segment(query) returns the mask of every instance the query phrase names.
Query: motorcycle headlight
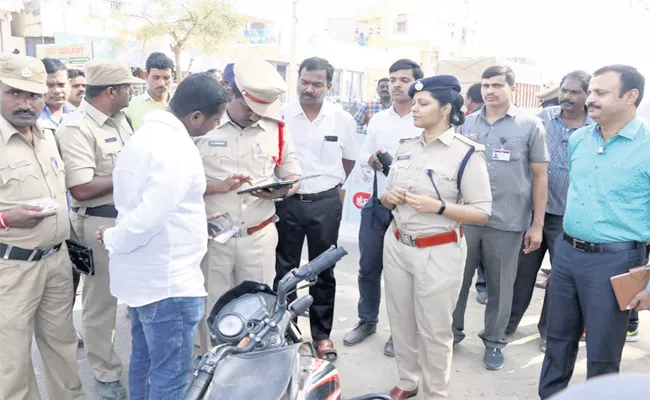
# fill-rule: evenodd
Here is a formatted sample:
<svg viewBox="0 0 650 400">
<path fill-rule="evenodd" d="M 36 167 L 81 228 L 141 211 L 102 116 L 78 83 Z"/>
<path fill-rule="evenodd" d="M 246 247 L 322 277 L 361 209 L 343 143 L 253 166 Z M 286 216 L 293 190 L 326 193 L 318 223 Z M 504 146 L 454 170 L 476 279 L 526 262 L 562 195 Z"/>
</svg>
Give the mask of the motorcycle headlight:
<svg viewBox="0 0 650 400">
<path fill-rule="evenodd" d="M 240 338 L 245 332 L 246 327 L 244 322 L 242 318 L 238 315 L 234 314 L 226 314 L 219 320 L 218 325 L 218 332 L 221 337 L 226 340 L 231 340 Z"/>
</svg>

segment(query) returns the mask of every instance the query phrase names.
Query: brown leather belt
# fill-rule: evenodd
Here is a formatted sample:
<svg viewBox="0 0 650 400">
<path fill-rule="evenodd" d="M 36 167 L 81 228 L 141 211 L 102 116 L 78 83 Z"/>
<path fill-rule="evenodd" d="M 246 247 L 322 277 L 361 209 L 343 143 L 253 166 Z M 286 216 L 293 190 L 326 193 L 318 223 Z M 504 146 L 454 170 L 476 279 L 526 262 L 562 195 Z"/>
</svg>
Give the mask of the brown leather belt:
<svg viewBox="0 0 650 400">
<path fill-rule="evenodd" d="M 274 215 L 269 218 L 265 220 L 257 226 L 251 227 L 246 230 L 247 234 L 247 235 L 251 235 L 263 229 L 270 224 L 278 221 L 278 216 Z"/>
<path fill-rule="evenodd" d="M 422 248 L 441 245 L 456 242 L 459 238 L 456 230 L 433 235 L 421 236 L 411 236 L 399 231 L 399 229 L 395 226 L 394 232 L 396 239 L 400 242 L 408 246 L 413 247 Z M 461 239 L 464 236 L 462 224 L 458 231 Z"/>
</svg>

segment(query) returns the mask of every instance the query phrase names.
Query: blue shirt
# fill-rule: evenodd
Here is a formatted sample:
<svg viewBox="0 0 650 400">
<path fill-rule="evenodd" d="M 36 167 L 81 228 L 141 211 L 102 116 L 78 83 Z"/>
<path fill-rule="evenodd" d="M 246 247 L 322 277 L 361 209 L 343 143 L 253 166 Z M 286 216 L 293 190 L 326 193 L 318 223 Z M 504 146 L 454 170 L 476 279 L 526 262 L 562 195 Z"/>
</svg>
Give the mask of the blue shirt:
<svg viewBox="0 0 650 400">
<path fill-rule="evenodd" d="M 550 214 L 561 216 L 565 215 L 567 193 L 569 188 L 568 151 L 567 149 L 569 138 L 578 128 L 567 128 L 564 123 L 561 117 L 561 106 L 551 106 L 543 109 L 539 115 L 546 129 L 550 159 L 548 167 L 548 198 L 546 212 Z M 583 123 L 583 127 L 589 125 L 595 122 L 587 114 Z"/>
<path fill-rule="evenodd" d="M 47 105 L 45 105 L 40 115 L 41 126 L 50 127 L 56 130 L 63 122 L 68 114 L 72 113 L 76 108 L 72 105 L 66 102 L 63 106 L 63 114 L 60 121 L 55 121 L 52 117 L 52 113 Z"/>
<path fill-rule="evenodd" d="M 570 183 L 564 225 L 565 232 L 572 237 L 594 243 L 608 243 L 632 241 L 645 242 L 650 240 L 650 128 L 636 117 L 617 134 L 604 143 L 597 123 L 580 129 L 570 136 L 568 148 Z"/>
</svg>

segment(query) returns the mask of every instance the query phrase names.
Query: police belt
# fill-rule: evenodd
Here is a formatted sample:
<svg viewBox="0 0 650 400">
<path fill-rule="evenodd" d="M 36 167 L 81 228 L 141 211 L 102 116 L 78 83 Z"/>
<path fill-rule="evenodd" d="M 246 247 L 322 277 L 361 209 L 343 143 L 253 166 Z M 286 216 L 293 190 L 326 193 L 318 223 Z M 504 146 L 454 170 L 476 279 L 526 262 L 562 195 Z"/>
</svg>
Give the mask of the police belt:
<svg viewBox="0 0 650 400">
<path fill-rule="evenodd" d="M 280 221 L 277 215 L 273 215 L 258 225 L 253 227 L 247 228 L 245 231 L 247 236 L 249 236 L 255 233 L 256 232 L 260 231 L 270 224 L 273 223 Z M 244 236 L 242 231 L 241 230 L 234 235 L 231 237 L 238 238 Z"/>
<path fill-rule="evenodd" d="M 642 248 L 646 246 L 646 242 L 638 242 L 634 241 L 610 243 L 594 243 L 588 242 L 574 238 L 564 232 L 563 238 L 567 242 L 576 250 L 583 252 L 598 253 L 615 253 L 620 251 L 624 251 Z"/>
<path fill-rule="evenodd" d="M 394 230 L 395 238 L 400 242 L 408 246 L 413 247 L 422 248 L 436 246 L 456 242 L 464 235 L 462 224 L 459 229 L 438 234 L 430 235 L 414 236 L 408 235 L 402 232 L 395 226 Z"/>
<path fill-rule="evenodd" d="M 62 247 L 62 243 L 45 248 L 32 250 L 24 249 L 10 245 L 4 244 L 0 244 L 0 256 L 5 260 L 30 261 L 37 262 L 57 252 Z"/>
<path fill-rule="evenodd" d="M 295 196 L 299 201 L 308 203 L 332 197 L 338 196 L 340 192 L 341 185 L 338 185 L 333 188 L 322 192 L 311 194 L 296 194 Z"/>
<path fill-rule="evenodd" d="M 108 218 L 117 218 L 118 213 L 114 205 L 104 205 L 102 206 L 85 208 L 85 213 L 81 214 L 90 216 Z M 71 210 L 78 214 L 80 209 L 84 209 L 84 207 L 72 207 Z"/>
</svg>

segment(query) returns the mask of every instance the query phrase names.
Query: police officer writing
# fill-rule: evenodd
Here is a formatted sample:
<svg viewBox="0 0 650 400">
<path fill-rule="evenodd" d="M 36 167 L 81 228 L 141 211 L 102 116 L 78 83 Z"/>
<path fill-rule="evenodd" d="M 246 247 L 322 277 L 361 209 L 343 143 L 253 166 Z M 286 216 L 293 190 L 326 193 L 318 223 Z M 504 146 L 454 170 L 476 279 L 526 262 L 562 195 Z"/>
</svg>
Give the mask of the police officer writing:
<svg viewBox="0 0 650 400">
<path fill-rule="evenodd" d="M 238 189 L 275 182 L 275 176 L 285 180 L 294 180 L 300 176 L 301 170 L 290 136 L 276 115 L 280 104 L 280 96 L 287 85 L 274 67 L 262 58 L 248 57 L 238 60 L 234 66 L 234 81 L 230 86 L 234 98 L 228 106 L 227 113 L 218 127 L 196 141 L 203 161 L 207 182 L 205 201 L 208 214 L 217 213 L 228 213 L 238 231 L 224 243 L 210 241 L 202 267 L 207 282 L 208 311 L 224 292 L 247 280 L 272 285 L 275 275 L 275 251 L 278 241 L 274 200 L 293 194 L 299 188 L 299 184 L 272 191 L 256 191 L 249 194 L 237 194 Z M 207 348 L 207 335 L 202 323 L 197 341 L 201 348 L 201 355 Z"/>
<path fill-rule="evenodd" d="M 542 399 L 549 398 L 568 386 L 574 370 L 582 329 L 586 328 L 587 356 L 587 378 L 619 372 L 628 326 L 629 311 L 620 311 L 610 278 L 647 263 L 646 245 L 650 237 L 650 128 L 636 116 L 637 108 L 643 98 L 645 79 L 635 68 L 623 65 L 605 66 L 595 72 L 589 84 L 587 103 L 589 115 L 596 123 L 580 129 L 571 135 L 568 145 L 569 175 L 570 180 L 563 223 L 564 232 L 556 241 L 553 267 L 547 291 L 548 303 L 547 347 L 540 379 L 539 394 Z M 641 291 L 627 308 L 638 311 L 647 309 L 650 302 L 650 284 L 646 289 Z"/>
<path fill-rule="evenodd" d="M 72 212 L 70 216 L 74 232 L 81 242 L 93 249 L 95 268 L 95 275 L 85 277 L 82 296 L 82 321 L 87 359 L 92 367 L 98 388 L 103 398 L 108 400 L 126 399 L 126 391 L 119 381 L 122 374 L 123 366 L 113 346 L 117 305 L 117 300 L 109 291 L 108 252 L 97 242 L 95 233 L 100 226 L 113 226 L 117 215 L 113 199 L 113 180 L 112 175 L 118 153 L 133 133 L 121 110 L 128 106 L 132 93 L 130 84 L 136 82 L 127 66 L 115 61 L 102 61 L 96 60 L 86 64 L 88 86 L 85 99 L 75 113 L 69 117 L 59 133 L 63 158 L 66 164 L 66 180 L 71 196 Z"/>
<path fill-rule="evenodd" d="M 381 197 L 382 204 L 393 212 L 394 222 L 385 238 L 383 259 L 387 307 L 400 380 L 389 394 L 394 400 L 401 400 L 415 396 L 418 392 L 421 375 L 424 399 L 446 399 L 449 394 L 450 374 L 454 336 L 451 328 L 452 316 L 460 291 L 467 252 L 462 223 L 481 224 L 487 221 L 491 212 L 491 193 L 483 146 L 455 133 L 453 125 L 462 125 L 465 117 L 461 109 L 463 103 L 459 81 L 454 76 L 442 75 L 418 81 L 409 88 L 409 95 L 414 99 L 413 112 L 414 125 L 424 130 L 420 136 L 406 141 L 399 147 L 388 177 L 387 190 Z"/>
<path fill-rule="evenodd" d="M 66 196 L 64 164 L 59 155 L 53 130 L 40 128 L 36 122 L 44 106 L 44 95 L 47 91 L 45 67 L 41 61 L 31 57 L 11 55 L 1 55 L 0 63 L 0 187 L 0 400 L 38 400 L 40 396 L 31 360 L 31 344 L 34 336 L 45 368 L 45 377 L 49 399 L 86 399 L 77 372 L 77 344 L 72 319 L 72 273 L 65 243 L 70 233 Z M 40 202 L 41 206 L 32 206 L 35 200 Z"/>
</svg>

